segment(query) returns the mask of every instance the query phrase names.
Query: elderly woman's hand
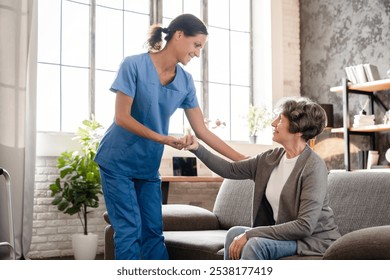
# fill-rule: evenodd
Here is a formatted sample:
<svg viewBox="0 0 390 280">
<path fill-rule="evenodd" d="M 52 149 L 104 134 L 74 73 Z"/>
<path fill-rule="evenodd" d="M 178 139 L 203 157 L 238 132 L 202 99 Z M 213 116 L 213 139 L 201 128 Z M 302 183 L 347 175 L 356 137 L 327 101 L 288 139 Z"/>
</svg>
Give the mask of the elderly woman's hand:
<svg viewBox="0 0 390 280">
<path fill-rule="evenodd" d="M 184 149 L 187 150 L 197 150 L 199 146 L 198 140 L 197 139 L 195 135 L 191 135 L 189 134 L 182 138 L 184 140 L 185 144 Z"/>
<path fill-rule="evenodd" d="M 243 233 L 235 237 L 229 248 L 229 258 L 232 260 L 239 260 L 241 255 L 241 252 L 244 246 L 247 242 L 247 238 L 245 233 Z"/>
</svg>

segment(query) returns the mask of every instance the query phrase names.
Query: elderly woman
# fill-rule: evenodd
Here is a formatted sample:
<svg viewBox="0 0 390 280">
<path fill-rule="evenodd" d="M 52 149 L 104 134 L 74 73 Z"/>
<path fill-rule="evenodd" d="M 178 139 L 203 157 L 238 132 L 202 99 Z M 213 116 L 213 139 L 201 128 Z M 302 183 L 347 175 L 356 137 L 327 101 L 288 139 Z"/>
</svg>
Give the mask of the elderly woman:
<svg viewBox="0 0 390 280">
<path fill-rule="evenodd" d="M 225 178 L 236 179 L 251 179 L 255 181 L 253 205 L 252 228 L 246 227 L 234 227 L 229 230 L 225 242 L 225 259 L 266 260 L 277 259 L 293 255 L 323 255 L 325 251 L 340 235 L 334 220 L 333 212 L 329 205 L 329 199 L 327 187 L 327 177 L 328 173 L 325 163 L 306 143 L 321 133 L 326 125 L 326 114 L 322 107 L 306 98 L 291 98 L 283 100 L 280 104 L 277 117 L 272 121 L 273 133 L 273 140 L 283 147 L 274 148 L 248 159 L 236 162 L 229 162 L 211 153 L 198 143 L 195 137 L 192 137 L 192 144 L 187 147 L 214 172 Z"/>
</svg>

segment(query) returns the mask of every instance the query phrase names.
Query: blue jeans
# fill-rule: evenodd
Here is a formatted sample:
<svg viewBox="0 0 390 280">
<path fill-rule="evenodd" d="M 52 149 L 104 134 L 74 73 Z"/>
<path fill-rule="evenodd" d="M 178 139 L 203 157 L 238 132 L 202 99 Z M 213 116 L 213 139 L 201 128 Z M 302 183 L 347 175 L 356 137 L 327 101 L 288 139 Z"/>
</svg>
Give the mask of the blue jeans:
<svg viewBox="0 0 390 280">
<path fill-rule="evenodd" d="M 241 253 L 241 260 L 276 260 L 288 256 L 295 255 L 297 251 L 297 241 L 290 241 L 276 240 L 258 237 L 253 237 L 248 239 L 247 243 L 244 246 Z M 225 240 L 224 255 L 224 260 L 229 260 L 229 249 L 230 245 L 235 237 L 243 233 L 250 228 L 248 227 L 241 227 L 237 226 L 231 228 L 228 232 Z"/>
<path fill-rule="evenodd" d="M 168 254 L 164 243 L 162 217 L 161 194 L 161 180 L 158 178 L 147 180 L 140 180 L 112 173 L 100 166 L 101 181 L 108 215 L 112 226 L 114 230 L 115 256 L 116 260 L 135 260 L 144 259 L 155 260 L 168 259 Z"/>
</svg>

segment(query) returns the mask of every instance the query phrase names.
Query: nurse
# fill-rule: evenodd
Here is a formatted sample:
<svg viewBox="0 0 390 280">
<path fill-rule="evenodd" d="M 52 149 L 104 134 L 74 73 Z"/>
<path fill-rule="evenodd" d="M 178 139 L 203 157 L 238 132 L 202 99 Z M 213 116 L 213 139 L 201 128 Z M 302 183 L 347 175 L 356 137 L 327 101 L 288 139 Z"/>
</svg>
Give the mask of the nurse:
<svg viewBox="0 0 390 280">
<path fill-rule="evenodd" d="M 115 112 L 115 119 L 104 135 L 95 158 L 100 167 L 102 185 L 107 211 L 114 230 L 115 259 L 168 259 L 163 236 L 160 177 L 159 170 L 164 144 L 180 150 L 187 146 L 186 137 L 179 138 L 168 135 L 169 121 L 171 116 L 177 108 L 183 108 L 187 118 L 196 136 L 218 152 L 233 160 L 240 160 L 246 158 L 225 143 L 208 129 L 204 123 L 204 118 L 196 97 L 196 91 L 192 77 L 178 63 L 185 65 L 194 57 L 198 57 L 207 40 L 208 32 L 203 22 L 191 14 L 183 14 L 174 19 L 166 29 L 156 25 L 151 26 L 148 41 L 149 52 L 127 57 L 122 62 L 110 90 L 116 93 Z M 162 33 L 166 34 L 164 38 L 167 44 L 163 47 Z"/>
</svg>

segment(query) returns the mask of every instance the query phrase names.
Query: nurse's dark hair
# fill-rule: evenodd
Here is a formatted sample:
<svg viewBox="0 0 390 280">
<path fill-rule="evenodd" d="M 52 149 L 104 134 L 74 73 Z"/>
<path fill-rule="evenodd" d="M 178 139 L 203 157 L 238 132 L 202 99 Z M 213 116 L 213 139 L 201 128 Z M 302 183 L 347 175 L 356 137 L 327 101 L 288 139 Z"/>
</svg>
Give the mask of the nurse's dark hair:
<svg viewBox="0 0 390 280">
<path fill-rule="evenodd" d="M 302 138 L 306 141 L 312 139 L 318 135 L 323 131 L 327 124 L 327 118 L 325 110 L 318 104 L 305 97 L 297 97 L 293 98 L 289 98 L 283 99 L 278 103 L 275 113 L 280 114 L 286 117 L 289 121 L 289 133 L 302 133 Z"/>
<path fill-rule="evenodd" d="M 170 41 L 176 31 L 182 31 L 185 36 L 195 36 L 201 34 L 208 35 L 207 27 L 205 25 L 200 19 L 195 16 L 191 14 L 182 14 L 171 21 L 171 22 L 167 28 L 162 28 L 160 24 L 155 24 L 150 27 L 149 32 L 149 36 L 146 43 L 148 47 L 149 51 L 157 51 L 161 50 L 163 46 L 163 42 L 162 33 L 167 35 L 163 38 L 166 42 Z"/>
</svg>

